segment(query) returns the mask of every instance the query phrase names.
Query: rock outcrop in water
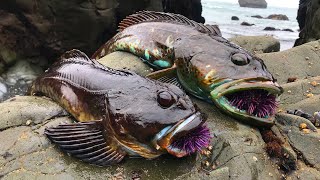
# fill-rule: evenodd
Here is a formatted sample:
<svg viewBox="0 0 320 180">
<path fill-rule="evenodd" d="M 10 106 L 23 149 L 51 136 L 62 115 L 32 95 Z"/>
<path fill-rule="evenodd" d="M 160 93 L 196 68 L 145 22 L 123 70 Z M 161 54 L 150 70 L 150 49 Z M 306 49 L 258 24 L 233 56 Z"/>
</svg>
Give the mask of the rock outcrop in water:
<svg viewBox="0 0 320 180">
<path fill-rule="evenodd" d="M 296 46 L 312 41 L 319 39 L 320 39 L 320 4 L 318 0 L 300 0 L 300 3 L 297 18 L 299 24 L 300 30 L 299 39 L 296 40 L 295 45 Z"/>
<path fill-rule="evenodd" d="M 238 0 L 238 2 L 241 8 L 242 7 L 257 8 L 267 8 L 267 2 L 264 0 Z"/>
</svg>

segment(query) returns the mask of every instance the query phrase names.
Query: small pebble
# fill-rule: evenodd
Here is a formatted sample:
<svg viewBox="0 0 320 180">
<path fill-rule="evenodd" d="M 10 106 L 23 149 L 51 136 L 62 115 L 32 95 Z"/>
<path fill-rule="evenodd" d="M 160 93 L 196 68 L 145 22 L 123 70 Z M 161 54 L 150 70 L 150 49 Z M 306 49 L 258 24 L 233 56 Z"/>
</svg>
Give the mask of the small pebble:
<svg viewBox="0 0 320 180">
<path fill-rule="evenodd" d="M 253 159 L 254 161 L 258 161 L 258 158 L 254 156 L 253 155 Z"/>
<path fill-rule="evenodd" d="M 305 134 L 309 134 L 310 132 L 310 130 L 308 129 L 304 129 L 301 131 Z"/>
<path fill-rule="evenodd" d="M 272 173 L 268 173 L 270 174 L 268 175 L 272 177 L 274 175 Z"/>
<path fill-rule="evenodd" d="M 289 90 L 286 92 L 290 93 L 293 91 Z"/>
<path fill-rule="evenodd" d="M 205 164 L 208 168 L 209 167 L 210 163 L 207 161 L 206 160 Z"/>
<path fill-rule="evenodd" d="M 311 59 L 309 57 L 305 57 L 306 61 L 307 60 Z"/>
<path fill-rule="evenodd" d="M 208 150 L 212 151 L 211 150 L 214 148 L 212 146 L 208 146 Z"/>
<path fill-rule="evenodd" d="M 305 123 L 301 123 L 299 126 L 300 129 L 307 129 L 307 124 Z"/>
<path fill-rule="evenodd" d="M 27 120 L 26 123 L 27 127 L 28 126 L 32 123 L 32 120 Z"/>
<path fill-rule="evenodd" d="M 297 79 L 297 77 L 289 77 L 287 81 L 288 83 L 293 82 L 295 82 Z"/>
<path fill-rule="evenodd" d="M 310 98 L 314 96 L 312 93 L 310 93 L 306 95 L 308 99 L 309 98 Z"/>
<path fill-rule="evenodd" d="M 315 87 L 320 83 L 315 82 L 317 81 L 313 81 L 309 83 L 311 84 L 311 85 Z"/>
</svg>

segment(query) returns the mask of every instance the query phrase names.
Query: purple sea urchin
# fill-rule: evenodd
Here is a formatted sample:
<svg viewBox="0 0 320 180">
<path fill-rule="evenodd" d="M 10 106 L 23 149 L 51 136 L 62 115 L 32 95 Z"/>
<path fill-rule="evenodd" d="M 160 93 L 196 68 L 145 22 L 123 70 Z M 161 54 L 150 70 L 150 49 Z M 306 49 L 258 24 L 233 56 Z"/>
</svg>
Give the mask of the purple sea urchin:
<svg viewBox="0 0 320 180">
<path fill-rule="evenodd" d="M 206 147 L 209 145 L 211 137 L 209 129 L 205 126 L 201 126 L 199 127 L 198 127 L 192 131 L 183 136 L 176 139 L 170 144 L 171 148 L 178 149 L 187 153 L 187 154 L 191 154 L 197 151 L 199 151 L 205 147 Z"/>
<path fill-rule="evenodd" d="M 241 110 L 245 110 L 249 115 L 253 115 L 258 117 L 263 118 L 271 116 L 275 113 L 277 106 L 276 96 L 272 94 L 269 94 L 268 91 L 259 89 L 255 89 L 253 90 L 249 90 L 237 92 L 226 96 L 229 101 L 231 105 Z"/>
</svg>

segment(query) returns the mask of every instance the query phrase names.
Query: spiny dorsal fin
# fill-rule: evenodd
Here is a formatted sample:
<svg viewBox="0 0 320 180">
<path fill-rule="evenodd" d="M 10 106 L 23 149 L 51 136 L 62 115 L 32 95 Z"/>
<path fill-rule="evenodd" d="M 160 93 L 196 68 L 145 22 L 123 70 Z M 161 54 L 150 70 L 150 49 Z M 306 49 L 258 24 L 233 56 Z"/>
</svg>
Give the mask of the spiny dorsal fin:
<svg viewBox="0 0 320 180">
<path fill-rule="evenodd" d="M 122 31 L 128 27 L 132 26 L 133 25 L 145 22 L 164 22 L 180 24 L 193 27 L 200 32 L 208 34 L 218 35 L 222 35 L 217 25 L 205 25 L 201 23 L 198 23 L 194 21 L 189 19 L 184 16 L 177 14 L 160 12 L 148 11 L 140 11 L 136 13 L 128 16 L 123 20 L 119 23 L 119 31 Z"/>
</svg>

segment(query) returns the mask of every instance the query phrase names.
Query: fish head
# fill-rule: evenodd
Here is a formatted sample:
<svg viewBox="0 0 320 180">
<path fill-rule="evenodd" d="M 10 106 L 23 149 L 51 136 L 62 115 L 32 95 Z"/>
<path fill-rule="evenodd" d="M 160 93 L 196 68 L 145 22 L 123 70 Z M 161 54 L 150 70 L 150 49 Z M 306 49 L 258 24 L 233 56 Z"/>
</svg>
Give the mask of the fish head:
<svg viewBox="0 0 320 180">
<path fill-rule="evenodd" d="M 219 108 L 228 114 L 249 124 L 260 126 L 272 126 L 274 122 L 274 116 L 277 106 L 277 98 L 284 90 L 277 84 L 276 80 L 268 70 L 262 59 L 258 58 L 247 51 L 221 37 L 200 36 L 202 37 L 192 37 L 185 43 L 196 45 L 191 52 L 183 57 L 190 56 L 190 61 L 185 65 L 183 61 L 177 62 L 178 70 L 178 77 L 183 86 L 192 94 L 212 102 Z M 189 52 L 185 49 L 180 52 Z M 187 48 L 192 50 L 192 47 Z"/>
<path fill-rule="evenodd" d="M 115 118 L 117 122 L 113 124 L 113 128 L 120 138 L 123 144 L 131 151 L 144 157 L 151 158 L 152 153 L 158 154 L 169 153 L 175 156 L 180 157 L 196 152 L 208 145 L 210 138 L 209 130 L 204 124 L 206 118 L 193 103 L 189 97 L 179 88 L 173 85 L 150 80 L 142 85 L 137 85 L 138 89 L 130 90 L 130 96 L 125 96 L 125 105 L 114 112 L 118 117 Z M 136 85 L 140 83 L 138 80 Z M 118 102 L 120 100 L 118 96 Z"/>
</svg>

